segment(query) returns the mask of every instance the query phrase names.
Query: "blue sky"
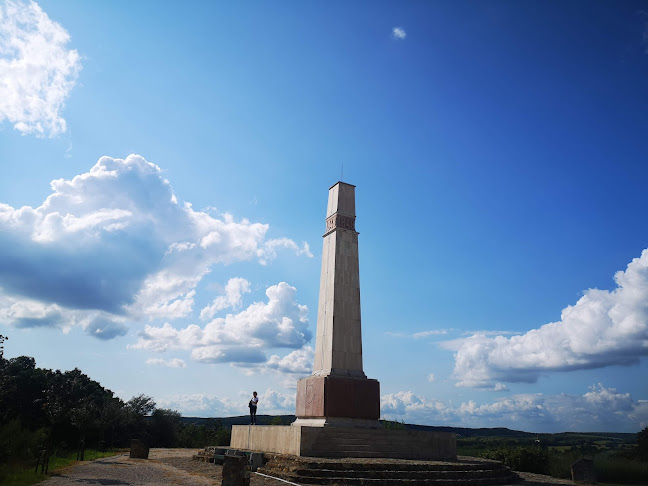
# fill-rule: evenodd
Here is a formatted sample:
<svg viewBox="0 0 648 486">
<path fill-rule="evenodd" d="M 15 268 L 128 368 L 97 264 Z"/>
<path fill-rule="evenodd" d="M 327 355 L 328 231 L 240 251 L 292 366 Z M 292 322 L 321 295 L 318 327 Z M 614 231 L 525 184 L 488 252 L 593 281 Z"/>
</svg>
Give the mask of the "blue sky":
<svg viewBox="0 0 648 486">
<path fill-rule="evenodd" d="M 295 380 L 311 373 L 327 188 L 341 178 L 356 185 L 365 373 L 381 382 L 382 417 L 420 424 L 512 428 L 533 431 L 637 431 L 648 424 L 648 228 L 640 214 L 648 205 L 648 120 L 648 15 L 643 2 L 331 2 L 169 3 L 149 2 L 3 1 L 0 14 L 0 334 L 7 335 L 6 356 L 32 355 L 43 368 L 81 369 L 125 399 L 142 392 L 188 416 L 242 415 L 252 389 L 260 392 L 260 413 L 294 413 Z"/>
</svg>

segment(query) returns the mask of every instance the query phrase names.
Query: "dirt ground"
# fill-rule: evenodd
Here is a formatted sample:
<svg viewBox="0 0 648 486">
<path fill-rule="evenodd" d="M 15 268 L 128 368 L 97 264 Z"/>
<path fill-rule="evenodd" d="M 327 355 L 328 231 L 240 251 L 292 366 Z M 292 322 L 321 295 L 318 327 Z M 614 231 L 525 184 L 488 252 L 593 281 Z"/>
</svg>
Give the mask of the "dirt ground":
<svg viewBox="0 0 648 486">
<path fill-rule="evenodd" d="M 184 471 L 193 476 L 200 476 L 212 480 L 214 485 L 220 485 L 222 477 L 222 466 L 200 461 L 193 461 L 192 456 L 199 450 L 189 449 L 152 449 L 148 458 Z M 273 479 L 266 478 L 254 473 L 250 473 L 250 486 L 271 486 L 286 485 L 285 482 Z"/>
<path fill-rule="evenodd" d="M 90 462 L 78 463 L 41 483 L 40 486 L 75 486 L 79 484 L 123 486 L 220 486 L 222 477 L 222 466 L 192 460 L 192 457 L 199 449 L 151 449 L 149 459 L 131 459 L 127 453 Z M 528 486 L 546 486 L 569 485 L 574 483 L 544 476 L 527 473 L 517 473 L 526 480 L 520 484 Z M 250 486 L 273 486 L 286 485 L 286 482 L 250 473 Z M 365 461 L 375 461 L 378 459 L 365 459 Z"/>
<path fill-rule="evenodd" d="M 151 457 L 159 461 L 183 470 L 195 475 L 206 477 L 215 480 L 219 486 L 222 476 L 222 466 L 204 462 L 194 461 L 191 458 L 195 452 L 187 454 L 185 449 L 153 449 Z M 547 476 L 522 472 L 516 473 L 525 480 L 520 485 L 533 486 L 547 486 L 574 485 L 572 481 L 558 479 Z M 250 479 L 250 486 L 276 486 L 280 484 L 287 485 L 282 481 L 266 478 L 251 472 Z"/>
</svg>

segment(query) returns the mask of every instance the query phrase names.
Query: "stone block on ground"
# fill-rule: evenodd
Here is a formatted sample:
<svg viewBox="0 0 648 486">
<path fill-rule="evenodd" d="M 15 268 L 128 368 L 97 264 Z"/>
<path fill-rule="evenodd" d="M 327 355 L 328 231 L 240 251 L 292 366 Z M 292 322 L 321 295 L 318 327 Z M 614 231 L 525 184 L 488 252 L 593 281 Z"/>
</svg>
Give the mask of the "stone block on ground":
<svg viewBox="0 0 648 486">
<path fill-rule="evenodd" d="M 143 441 L 136 439 L 132 439 L 131 441 L 130 454 L 130 458 L 148 459 L 149 453 L 149 447 Z"/>
<path fill-rule="evenodd" d="M 250 470 L 253 472 L 257 471 L 258 468 L 263 466 L 264 462 L 264 457 L 263 453 L 258 452 L 254 452 L 250 454 L 249 460 Z"/>
</svg>

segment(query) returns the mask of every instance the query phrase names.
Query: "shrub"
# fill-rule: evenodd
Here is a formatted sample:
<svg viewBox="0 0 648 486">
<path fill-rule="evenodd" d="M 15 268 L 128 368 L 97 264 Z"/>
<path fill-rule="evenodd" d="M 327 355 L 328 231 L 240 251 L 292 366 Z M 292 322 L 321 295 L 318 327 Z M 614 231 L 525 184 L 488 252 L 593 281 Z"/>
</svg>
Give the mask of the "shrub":
<svg viewBox="0 0 648 486">
<path fill-rule="evenodd" d="M 406 428 L 404 421 L 399 422 L 397 421 L 383 420 L 383 426 L 385 429 L 400 430 L 405 430 Z"/>
<path fill-rule="evenodd" d="M 44 441 L 45 433 L 41 430 L 33 431 L 23 428 L 19 419 L 13 419 L 6 424 L 0 427 L 0 463 L 5 463 L 10 459 L 15 462 L 30 461 L 34 459 L 39 451 L 39 447 Z"/>
<path fill-rule="evenodd" d="M 481 453 L 481 457 L 500 461 L 512 469 L 518 471 L 522 471 L 543 474 L 548 474 L 549 453 L 547 449 L 515 447 L 517 448 L 500 448 L 492 450 L 486 450 Z"/>
</svg>

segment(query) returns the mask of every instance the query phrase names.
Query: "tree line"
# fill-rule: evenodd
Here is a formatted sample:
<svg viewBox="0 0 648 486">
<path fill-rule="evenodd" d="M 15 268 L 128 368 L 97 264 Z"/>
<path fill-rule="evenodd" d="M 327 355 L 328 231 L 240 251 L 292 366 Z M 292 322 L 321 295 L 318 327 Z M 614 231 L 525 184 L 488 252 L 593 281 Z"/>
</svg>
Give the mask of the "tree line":
<svg viewBox="0 0 648 486">
<path fill-rule="evenodd" d="M 37 367 L 34 358 L 26 356 L 4 359 L 4 343 L 7 338 L 0 335 L 0 465 L 16 457 L 36 457 L 40 449 L 56 450 L 61 449 L 73 450 L 79 447 L 85 447 L 102 449 L 128 446 L 131 439 L 140 439 L 152 447 L 198 447 L 229 444 L 230 430 L 216 420 L 210 420 L 206 425 L 184 424 L 178 411 L 159 408 L 151 397 L 140 395 L 124 401 L 76 368 L 70 371 L 51 370 Z"/>
</svg>

